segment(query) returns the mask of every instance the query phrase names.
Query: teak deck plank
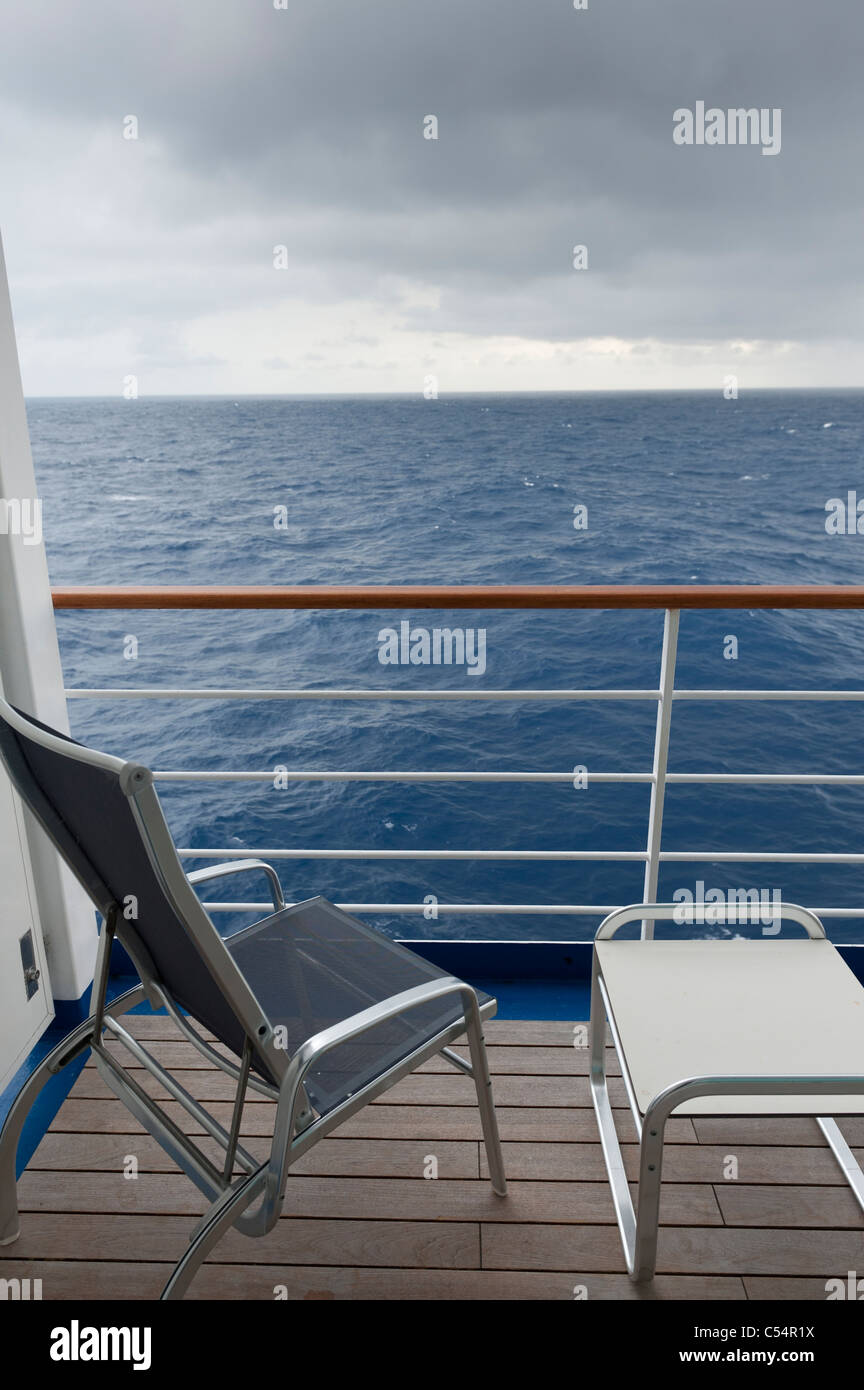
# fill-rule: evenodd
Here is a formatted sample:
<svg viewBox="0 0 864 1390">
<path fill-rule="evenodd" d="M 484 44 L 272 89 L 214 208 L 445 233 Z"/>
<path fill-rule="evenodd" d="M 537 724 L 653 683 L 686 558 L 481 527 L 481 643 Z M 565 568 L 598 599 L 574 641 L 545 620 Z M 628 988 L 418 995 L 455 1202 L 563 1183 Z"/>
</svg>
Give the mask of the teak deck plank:
<svg viewBox="0 0 864 1390">
<path fill-rule="evenodd" d="M 836 1229 L 864 1227 L 864 1215 L 848 1185 L 829 1188 L 793 1185 L 772 1188 L 747 1186 L 735 1183 L 716 1190 L 726 1226 L 751 1226 L 758 1223 L 764 1227 L 802 1227 L 810 1229 L 821 1227 Z"/>
<path fill-rule="evenodd" d="M 860 1231 L 705 1228 L 694 1229 L 663 1227 L 660 1232 L 657 1272 L 701 1274 L 710 1269 L 714 1274 L 823 1275 L 821 1299 L 825 1298 L 824 1279 L 844 1276 L 860 1262 L 862 1245 Z M 512 1226 L 487 1224 L 483 1230 L 483 1260 L 484 1268 L 562 1270 L 572 1270 L 580 1261 L 590 1269 L 613 1270 L 620 1268 L 621 1256 L 615 1229 L 588 1226 L 580 1227 L 574 1240 L 573 1229 L 557 1225 Z"/>
<path fill-rule="evenodd" d="M 815 1119 L 807 1116 L 793 1117 L 756 1117 L 752 1116 L 708 1118 L 696 1116 L 693 1121 L 698 1141 L 706 1144 L 721 1143 L 746 1145 L 755 1144 L 785 1144 L 799 1146 L 821 1146 L 826 1143 Z M 864 1147 L 864 1116 L 840 1116 L 837 1124 L 851 1147 Z"/>
<path fill-rule="evenodd" d="M 146 1134 L 63 1133 L 52 1130 L 45 1136 L 30 1165 L 30 1170 L 120 1172 L 127 1155 L 135 1155 L 140 1173 L 177 1173 L 176 1166 L 156 1141 Z M 415 1177 L 422 1172 L 428 1144 L 422 1140 L 352 1140 L 327 1137 L 316 1145 L 293 1166 L 292 1173 L 325 1176 Z M 477 1178 L 479 1174 L 478 1143 L 470 1141 L 435 1141 L 440 1174 L 449 1178 Z M 267 1157 L 269 1146 L 264 1138 L 252 1136 L 245 1141 L 251 1153 L 262 1162 Z M 214 1162 L 221 1151 L 214 1141 L 202 1135 L 199 1145 Z"/>
<path fill-rule="evenodd" d="M 607 1182 L 511 1183 L 507 1202 L 495 1196 L 487 1182 L 446 1178 L 344 1177 L 288 1177 L 283 1212 L 285 1217 L 354 1220 L 449 1220 L 520 1223 L 552 1220 L 564 1224 L 613 1224 L 615 1214 Z M 18 1183 L 20 1212 L 188 1214 L 191 1218 L 203 1213 L 208 1202 L 182 1173 L 140 1175 L 135 1179 L 125 1178 L 121 1172 L 26 1172 Z M 711 1185 L 671 1184 L 663 1192 L 660 1217 L 670 1225 L 721 1225 L 722 1219 Z"/>
<path fill-rule="evenodd" d="M 266 1237 L 253 1240 L 231 1231 L 215 1250 L 213 1263 L 315 1264 L 477 1269 L 481 1260 L 478 1222 L 282 1219 Z M 151 1261 L 174 1263 L 187 1247 L 191 1221 L 189 1216 L 146 1214 L 66 1214 L 61 1222 L 55 1213 L 33 1213 L 28 1215 L 15 1249 L 17 1260 L 54 1259 L 130 1262 Z M 1 1247 L 0 1254 L 11 1264 L 11 1247 Z M 17 1271 L 11 1267 L 7 1278 Z"/>
<path fill-rule="evenodd" d="M 270 1300 L 277 1296 L 306 1301 L 347 1299 L 364 1300 L 573 1300 L 576 1278 L 553 1273 L 480 1270 L 309 1266 L 254 1266 L 246 1264 L 204 1265 L 185 1299 Z M 44 1296 L 59 1299 L 79 1299 L 84 1288 L 93 1299 L 131 1300 L 156 1299 L 171 1271 L 171 1264 L 142 1263 L 120 1265 L 110 1262 L 21 1261 L 20 1278 L 42 1279 Z M 640 1290 L 624 1275 L 592 1274 L 579 1278 L 589 1299 L 643 1300 L 658 1301 L 683 1299 L 742 1300 L 745 1296 L 743 1281 L 736 1277 L 658 1276 L 652 1289 Z"/>
<path fill-rule="evenodd" d="M 460 1107 L 389 1105 L 378 1100 L 347 1120 L 333 1132 L 341 1137 L 410 1139 L 427 1137 L 445 1140 L 481 1140 L 482 1134 L 477 1108 Z M 520 1107 L 497 1106 L 501 1138 L 512 1140 L 598 1140 L 594 1110 Z M 79 1100 L 74 1089 L 51 1127 L 52 1131 L 144 1133 L 127 1111 L 107 1094 L 100 1099 Z M 248 1106 L 244 1112 L 243 1135 L 266 1136 L 272 1131 L 272 1107 L 262 1104 Z M 666 1129 L 670 1143 L 696 1143 L 690 1118 L 673 1118 Z M 203 1133 L 176 1102 L 166 1102 L 163 1110 L 190 1135 Z M 213 1116 L 224 1125 L 230 1125 L 232 1106 L 225 1101 L 207 1106 Z M 628 1111 L 616 1111 L 622 1136 L 629 1141 L 635 1136 Z"/>
<path fill-rule="evenodd" d="M 846 1188 L 846 1181 L 829 1148 L 801 1148 L 777 1146 L 742 1146 L 739 1153 L 730 1155 L 729 1146 L 673 1143 L 667 1142 L 664 1148 L 663 1182 L 708 1182 L 734 1189 L 736 1182 L 763 1184 L 811 1184 L 829 1188 Z M 599 1142 L 514 1142 L 504 1140 L 502 1144 L 507 1174 L 512 1180 L 580 1181 L 607 1181 Z M 638 1177 L 638 1146 L 634 1143 L 623 1143 L 622 1149 L 626 1170 L 634 1182 Z M 738 1175 L 736 1180 L 726 1178 L 730 1156 L 738 1161 Z M 482 1146 L 480 1153 L 480 1176 L 488 1177 L 488 1166 Z M 864 1150 L 853 1151 L 859 1163 L 864 1163 Z"/>
<path fill-rule="evenodd" d="M 194 1280 L 187 1297 L 227 1299 L 622 1299 L 826 1299 L 826 1281 L 862 1267 L 862 1216 L 814 1120 L 804 1117 L 673 1118 L 667 1129 L 657 1279 L 645 1289 L 627 1279 L 588 1086 L 586 1049 L 574 1046 L 574 1023 L 491 1021 L 485 1028 L 510 1189 L 506 1201 L 492 1195 L 472 1082 L 439 1057 L 348 1120 L 299 1161 L 289 1178 L 283 1215 L 269 1236 L 254 1241 L 229 1231 Z M 0 1271 L 6 1277 L 41 1278 L 43 1299 L 155 1299 L 206 1202 L 104 1084 L 91 1061 L 83 1070 L 18 1184 L 23 1231 L 17 1244 L 0 1249 Z M 227 1126 L 234 1083 L 195 1051 L 165 1015 L 129 1015 L 122 1021 Z M 264 1097 L 251 1095 L 244 1112 L 243 1140 L 256 1157 L 265 1157 L 275 1106 Z M 629 1176 L 636 1179 L 638 1151 L 621 1080 L 610 1065 L 612 1098 Z M 213 1156 L 217 1149 L 176 1102 L 163 1108 Z M 864 1118 L 840 1123 L 860 1162 L 864 1148 Z M 134 1077 L 157 1097 L 162 1089 L 139 1067 Z M 137 1160 L 137 1179 L 122 1175 L 129 1156 Z M 438 1179 L 423 1177 L 432 1156 L 438 1161 Z"/>
<path fill-rule="evenodd" d="M 505 1075 L 492 1078 L 496 1103 L 505 1106 L 564 1107 L 591 1108 L 589 1080 L 587 1076 L 531 1075 Z M 401 1080 L 386 1093 L 388 1104 L 432 1105 L 476 1107 L 476 1093 L 472 1079 L 450 1066 L 446 1073 L 417 1071 Z M 220 1070 L 176 1069 L 172 1075 L 202 1102 L 217 1101 L 232 1102 L 237 1082 Z M 75 1098 L 106 1099 L 114 1096 L 94 1066 L 87 1064 L 74 1085 Z M 137 1069 L 134 1078 L 150 1096 L 157 1098 L 166 1094 L 157 1080 L 147 1070 Z M 612 1076 L 609 1082 L 610 1101 L 615 1108 L 624 1109 L 628 1106 L 623 1079 Z M 273 1104 L 266 1096 L 251 1091 L 246 1102 L 249 1107 Z"/>
<path fill-rule="evenodd" d="M 530 1046 L 486 1044 L 491 1075 L 588 1076 L 589 1056 L 587 1046 L 576 1047 L 566 1042 L 560 1046 L 545 1045 Z M 171 1072 L 176 1069 L 204 1071 L 213 1071 L 213 1064 L 189 1043 L 147 1038 L 142 1040 L 152 1056 Z M 418 1074 L 442 1073 L 448 1076 L 454 1075 L 452 1065 L 443 1057 L 435 1057 L 418 1068 Z M 108 1048 L 123 1064 L 133 1070 L 143 1070 L 120 1042 L 108 1040 Z M 610 1075 L 620 1075 L 620 1068 L 610 1047 L 607 1066 Z M 468 1047 L 458 1045 L 453 1050 L 469 1060 Z M 218 1049 L 227 1055 L 226 1049 Z"/>
<path fill-rule="evenodd" d="M 484 1023 L 484 1031 L 488 1043 L 494 1045 L 541 1046 L 559 1046 L 572 1047 L 574 1029 L 587 1027 L 584 1023 L 555 1020 L 501 1020 L 493 1018 Z M 166 1012 L 160 1014 L 124 1015 L 121 1020 L 123 1026 L 143 1042 L 156 1039 L 172 1042 L 186 1042 Z M 213 1035 L 203 1028 L 198 1028 L 199 1035 L 213 1043 Z"/>
</svg>

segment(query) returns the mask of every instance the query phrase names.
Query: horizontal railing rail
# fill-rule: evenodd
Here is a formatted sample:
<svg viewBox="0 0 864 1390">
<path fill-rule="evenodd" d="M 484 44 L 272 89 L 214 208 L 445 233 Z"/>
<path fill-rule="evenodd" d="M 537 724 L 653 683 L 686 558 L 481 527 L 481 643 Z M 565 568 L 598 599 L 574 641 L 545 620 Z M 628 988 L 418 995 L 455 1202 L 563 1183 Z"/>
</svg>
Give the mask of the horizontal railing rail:
<svg viewBox="0 0 864 1390">
<path fill-rule="evenodd" d="M 516 585 L 208 586 L 58 586 L 52 591 L 55 608 L 124 609 L 431 609 L 677 609 L 790 608 L 831 609 L 864 607 L 864 586 L 809 585 Z"/>
<path fill-rule="evenodd" d="M 359 689 L 309 688 L 302 689 L 224 688 L 118 687 L 114 688 L 80 688 L 67 689 L 68 698 L 165 699 L 186 698 L 204 700 L 340 700 L 493 701 L 499 700 L 530 701 L 657 700 L 661 694 L 660 689 L 514 690 L 475 689 L 413 690 L 381 688 Z M 852 701 L 864 699 L 864 691 L 774 690 L 675 690 L 671 692 L 673 700 L 755 700 Z"/>
<path fill-rule="evenodd" d="M 54 588 L 55 609 L 328 610 L 448 609 L 503 610 L 520 609 L 665 610 L 659 685 L 645 689 L 397 689 L 301 688 L 297 689 L 122 687 L 67 689 L 69 699 L 255 701 L 271 700 L 430 701 L 655 701 L 658 710 L 651 771 L 583 771 L 585 783 L 648 784 L 651 794 L 645 850 L 414 849 L 267 847 L 183 847 L 181 858 L 227 860 L 251 856 L 274 860 L 488 860 L 495 861 L 636 862 L 644 864 L 644 902 L 656 900 L 659 867 L 665 863 L 864 864 L 864 853 L 686 850 L 662 849 L 663 811 L 666 785 L 864 786 L 864 773 L 668 772 L 668 754 L 673 704 L 682 701 L 864 701 L 864 690 L 677 689 L 675 679 L 679 615 L 682 609 L 864 609 L 864 586 L 715 585 L 366 586 L 111 586 Z M 572 781 L 575 772 L 507 769 L 479 772 L 464 770 L 379 770 L 286 769 L 277 773 L 281 782 L 526 783 L 562 784 Z M 604 916 L 618 904 L 436 903 L 435 914 Z M 165 770 L 153 773 L 159 782 L 265 782 L 273 780 L 277 770 Z M 428 916 L 426 903 L 366 903 L 340 903 L 347 911 Z M 267 911 L 267 903 L 208 902 L 211 912 Z M 820 917 L 864 918 L 864 908 L 813 907 Z"/>
</svg>

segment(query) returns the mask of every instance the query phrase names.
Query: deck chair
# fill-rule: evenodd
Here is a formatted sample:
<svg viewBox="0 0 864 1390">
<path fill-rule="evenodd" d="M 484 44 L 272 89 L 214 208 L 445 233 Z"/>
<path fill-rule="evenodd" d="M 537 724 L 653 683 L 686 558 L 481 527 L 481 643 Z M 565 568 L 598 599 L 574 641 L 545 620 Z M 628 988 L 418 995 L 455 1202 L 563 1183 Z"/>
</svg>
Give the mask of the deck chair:
<svg viewBox="0 0 864 1390">
<path fill-rule="evenodd" d="M 279 1218 L 289 1166 L 334 1128 L 436 1053 L 474 1078 L 493 1190 L 504 1197 L 506 1185 L 481 1021 L 496 1010 L 496 1001 L 317 897 L 286 908 L 277 874 L 270 864 L 248 858 L 184 874 L 147 768 L 84 747 L 0 700 L 0 754 L 15 787 L 103 916 L 89 1016 L 48 1056 L 21 1089 L 0 1135 L 0 1242 L 11 1243 L 19 1234 L 15 1186 L 15 1152 L 26 1115 L 44 1082 L 89 1047 L 105 1082 L 211 1203 L 162 1292 L 162 1298 L 181 1298 L 199 1265 L 231 1226 L 249 1236 L 266 1235 Z M 118 1018 L 146 998 L 154 1008 L 164 1007 L 198 1052 L 236 1081 L 232 1120 L 227 1130 L 123 1027 Z M 192 885 L 255 868 L 267 877 L 275 911 L 253 926 L 222 938 Z M 163 1086 L 225 1154 L 220 1168 L 188 1137 L 119 1060 L 123 1050 Z M 261 1164 L 240 1142 L 243 1105 L 248 1088 L 276 1101 L 270 1157 Z M 109 999 L 109 959 L 114 938 L 124 946 L 138 973 L 141 985 Z M 449 1046 L 467 1032 L 470 1062 Z M 222 1052 L 200 1033 L 202 1028 L 223 1046 Z"/>
<path fill-rule="evenodd" d="M 634 1282 L 650 1281 L 655 1273 L 665 1124 L 671 1115 L 814 1115 L 858 1202 L 864 1210 L 864 1176 L 835 1120 L 827 1116 L 864 1113 L 864 989 L 825 934 L 821 921 L 809 910 L 786 902 L 772 909 L 771 939 L 653 939 L 652 925 L 657 919 L 694 924 L 754 921 L 762 909 L 754 903 L 725 905 L 639 904 L 609 913 L 596 932 L 593 954 L 590 1035 L 591 1091 L 628 1271 Z M 638 1202 L 635 1211 L 609 1098 L 606 1073 L 607 1025 L 620 1065 L 639 1144 Z M 614 939 L 622 925 L 641 919 L 649 925 L 642 940 Z M 805 928 L 806 939 L 777 936 L 784 918 Z"/>
</svg>

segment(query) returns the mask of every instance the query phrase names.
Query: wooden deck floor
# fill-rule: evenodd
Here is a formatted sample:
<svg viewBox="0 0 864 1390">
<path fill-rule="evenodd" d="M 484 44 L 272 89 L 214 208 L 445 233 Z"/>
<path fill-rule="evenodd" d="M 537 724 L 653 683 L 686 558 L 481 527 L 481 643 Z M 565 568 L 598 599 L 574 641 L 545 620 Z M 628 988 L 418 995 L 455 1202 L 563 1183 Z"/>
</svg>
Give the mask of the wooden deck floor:
<svg viewBox="0 0 864 1390">
<path fill-rule="evenodd" d="M 472 1082 L 438 1058 L 351 1119 L 300 1162 L 289 1181 L 283 1216 L 270 1236 L 253 1241 L 231 1231 L 196 1277 L 188 1298 L 273 1299 L 280 1285 L 291 1299 L 573 1299 L 582 1286 L 590 1299 L 825 1299 L 825 1280 L 864 1268 L 864 1219 L 816 1125 L 811 1119 L 673 1119 L 668 1131 L 658 1277 L 649 1292 L 638 1292 L 626 1275 L 589 1097 L 586 1050 L 572 1047 L 573 1023 L 492 1021 L 486 1031 L 511 1193 L 505 1201 L 490 1193 Z M 43 1299 L 149 1299 L 157 1296 L 205 1202 L 108 1091 L 91 1063 L 85 1068 L 18 1185 L 23 1231 L 17 1244 L 0 1250 L 0 1275 L 42 1279 Z M 231 1080 L 207 1066 L 166 1017 L 128 1016 L 127 1025 L 227 1125 Z M 245 1143 L 262 1157 L 274 1106 L 254 1095 L 246 1106 Z M 864 1117 L 842 1121 L 843 1132 L 862 1160 Z M 622 1087 L 612 1083 L 613 1103 L 621 1107 L 621 1135 L 634 1138 Z M 188 1117 L 171 1101 L 165 1108 L 190 1131 Z M 423 1178 L 431 1155 L 437 1159 L 438 1180 Z M 138 1178 L 124 1177 L 130 1158 L 137 1160 Z M 625 1150 L 634 1169 L 637 1149 L 630 1141 Z"/>
</svg>

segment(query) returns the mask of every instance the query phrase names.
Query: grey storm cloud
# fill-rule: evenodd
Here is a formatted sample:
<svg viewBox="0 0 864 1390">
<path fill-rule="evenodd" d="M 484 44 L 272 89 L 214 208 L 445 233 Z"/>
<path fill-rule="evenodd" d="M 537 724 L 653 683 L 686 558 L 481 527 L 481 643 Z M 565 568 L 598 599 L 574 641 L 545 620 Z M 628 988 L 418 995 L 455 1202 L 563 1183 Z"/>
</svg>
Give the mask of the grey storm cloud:
<svg viewBox="0 0 864 1390">
<path fill-rule="evenodd" d="M 321 304 L 370 293 L 387 298 L 389 276 L 438 287 L 439 306 L 405 309 L 409 328 L 564 339 L 601 335 L 666 338 L 860 339 L 862 333 L 860 87 L 864 10 L 850 0 L 593 0 L 580 12 L 567 0 L 293 0 L 281 11 L 268 0 L 160 0 L 118 6 L 116 0 L 44 1 L 2 19 L 0 102 L 14 120 L 20 162 L 3 176 L 0 222 L 11 216 L 29 276 L 21 297 L 32 320 L 88 318 L 103 323 L 119 311 L 182 317 L 302 293 Z M 129 112 L 140 119 L 139 150 L 118 148 L 106 166 L 103 213 L 91 236 L 77 235 L 66 266 L 54 256 L 52 304 L 38 303 L 38 256 L 52 237 L 61 248 L 74 192 L 67 184 L 52 195 L 53 225 L 36 229 L 27 253 L 24 223 L 15 220 L 16 182 L 51 166 L 51 130 L 63 152 L 115 135 Z M 708 106 L 782 108 L 782 150 L 766 159 L 757 147 L 679 147 L 672 140 L 673 112 L 703 99 Z M 289 248 L 290 271 L 275 285 L 267 263 L 276 243 Z M 570 260 L 576 242 L 589 248 L 589 274 L 575 274 Z M 439 121 L 439 140 L 423 140 L 422 120 L 433 113 Z"/>
</svg>

